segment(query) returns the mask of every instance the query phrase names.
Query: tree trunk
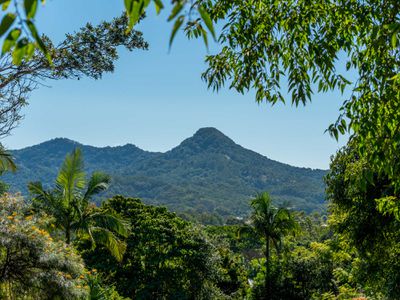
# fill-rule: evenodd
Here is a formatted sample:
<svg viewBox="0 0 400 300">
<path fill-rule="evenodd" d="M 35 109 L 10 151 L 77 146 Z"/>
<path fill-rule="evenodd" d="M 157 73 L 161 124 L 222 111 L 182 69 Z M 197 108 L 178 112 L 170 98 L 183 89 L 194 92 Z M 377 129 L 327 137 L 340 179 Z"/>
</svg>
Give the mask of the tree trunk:
<svg viewBox="0 0 400 300">
<path fill-rule="evenodd" d="M 266 238 L 266 254 L 265 252 L 266 260 L 266 266 L 265 283 L 266 299 L 270 299 L 271 297 L 271 289 L 270 274 L 270 242 L 269 238 Z"/>
<path fill-rule="evenodd" d="M 70 224 L 68 223 L 65 229 L 66 229 L 65 233 L 66 241 L 67 244 L 70 244 L 70 238 L 71 240 L 70 233 L 70 229 L 71 231 Z"/>
</svg>

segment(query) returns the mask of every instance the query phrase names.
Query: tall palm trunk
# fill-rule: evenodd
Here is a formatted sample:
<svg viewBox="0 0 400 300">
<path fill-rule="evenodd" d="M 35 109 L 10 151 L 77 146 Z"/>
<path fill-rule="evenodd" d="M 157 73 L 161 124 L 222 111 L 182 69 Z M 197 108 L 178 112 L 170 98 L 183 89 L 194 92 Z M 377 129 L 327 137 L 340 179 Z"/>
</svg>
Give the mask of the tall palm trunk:
<svg viewBox="0 0 400 300">
<path fill-rule="evenodd" d="M 265 252 L 266 260 L 266 266 L 265 285 L 265 290 L 267 298 L 265 299 L 270 299 L 271 294 L 271 290 L 270 271 L 270 241 L 269 237 L 266 237 L 266 254 Z"/>
<path fill-rule="evenodd" d="M 69 223 L 68 223 L 65 229 L 65 233 L 66 243 L 69 244 L 70 244 L 71 238 L 71 227 Z"/>
</svg>

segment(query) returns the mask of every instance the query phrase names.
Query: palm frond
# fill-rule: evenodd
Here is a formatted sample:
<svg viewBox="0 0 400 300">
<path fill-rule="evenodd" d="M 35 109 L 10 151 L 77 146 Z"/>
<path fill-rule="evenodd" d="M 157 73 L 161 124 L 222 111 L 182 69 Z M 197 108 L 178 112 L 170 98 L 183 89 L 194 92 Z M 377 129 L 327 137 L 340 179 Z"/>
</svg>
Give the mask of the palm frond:
<svg viewBox="0 0 400 300">
<path fill-rule="evenodd" d="M 91 177 L 88 183 L 87 189 L 85 193 L 84 198 L 86 201 L 89 201 L 91 197 L 107 189 L 108 189 L 111 179 L 111 177 L 107 174 L 100 172 L 94 172 Z"/>
<path fill-rule="evenodd" d="M 107 229 L 124 237 L 127 237 L 129 233 L 129 223 L 119 216 L 115 214 L 110 211 L 100 211 L 93 214 L 89 217 L 95 226 Z"/>
<path fill-rule="evenodd" d="M 32 182 L 28 183 L 28 190 L 31 195 L 33 199 L 34 205 L 38 206 L 42 209 L 49 213 L 51 211 L 52 211 L 55 206 L 57 206 L 56 200 L 50 192 L 46 191 L 43 187 L 41 182 Z"/>
<path fill-rule="evenodd" d="M 122 261 L 124 253 L 125 253 L 126 249 L 126 243 L 125 243 L 117 238 L 112 232 L 104 228 L 96 227 L 91 230 L 91 235 L 96 245 L 100 245 L 103 246 L 109 250 L 111 254 L 115 257 L 117 261 Z"/>
<path fill-rule="evenodd" d="M 17 168 L 14 162 L 13 158 L 11 154 L 5 151 L 5 150 L 1 145 L 0 147 L 0 174 L 6 171 L 10 171 L 15 172 Z"/>
<path fill-rule="evenodd" d="M 79 190 L 84 188 L 86 183 L 85 178 L 85 173 L 83 167 L 83 160 L 81 150 L 78 148 L 71 153 L 67 155 L 62 165 L 56 180 L 57 189 L 63 192 L 64 196 L 68 199 L 73 199 L 75 194 Z"/>
</svg>

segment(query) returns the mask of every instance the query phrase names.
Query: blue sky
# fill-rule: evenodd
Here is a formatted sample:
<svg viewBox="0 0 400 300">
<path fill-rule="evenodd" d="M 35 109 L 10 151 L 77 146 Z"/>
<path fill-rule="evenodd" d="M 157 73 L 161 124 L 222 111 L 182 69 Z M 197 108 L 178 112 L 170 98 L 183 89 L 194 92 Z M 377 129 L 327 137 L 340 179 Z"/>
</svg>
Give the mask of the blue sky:
<svg viewBox="0 0 400 300">
<path fill-rule="evenodd" d="M 217 93 L 208 90 L 200 75 L 205 70 L 204 57 L 207 53 L 202 41 L 189 41 L 181 34 L 176 38 L 172 50 L 168 52 L 168 40 L 172 24 L 166 23 L 166 12 L 157 17 L 152 13 L 136 28 L 142 31 L 150 46 L 148 51 L 128 52 L 122 49 L 114 73 L 105 75 L 102 80 L 96 81 L 87 79 L 46 82 L 50 87 L 43 87 L 33 92 L 29 106 L 24 109 L 25 118 L 12 135 L 3 141 L 8 148 L 15 149 L 36 144 L 55 137 L 66 137 L 86 144 L 98 146 L 111 146 L 132 143 L 143 149 L 151 151 L 167 151 L 202 127 L 216 127 L 239 144 L 262 154 L 272 159 L 298 166 L 317 168 L 328 168 L 330 157 L 345 141 L 337 142 L 324 133 L 329 124 L 336 120 L 342 97 L 339 93 L 321 94 L 314 95 L 313 102 L 305 107 L 295 107 L 283 105 L 256 104 L 253 92 L 243 95 L 225 89 Z M 88 21 L 96 23 L 119 15 L 123 9 L 123 0 L 53 1 L 40 8 L 38 28 L 56 41 L 60 41 L 66 32 L 77 30 Z"/>
</svg>

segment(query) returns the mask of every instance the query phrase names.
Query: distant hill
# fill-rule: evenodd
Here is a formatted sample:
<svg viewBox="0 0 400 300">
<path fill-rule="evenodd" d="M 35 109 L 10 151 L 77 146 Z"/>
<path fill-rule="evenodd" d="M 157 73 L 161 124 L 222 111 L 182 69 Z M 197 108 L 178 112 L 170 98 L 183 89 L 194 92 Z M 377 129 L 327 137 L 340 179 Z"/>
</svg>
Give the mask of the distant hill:
<svg viewBox="0 0 400 300">
<path fill-rule="evenodd" d="M 239 216 L 249 213 L 249 199 L 258 192 L 269 191 L 277 203 L 288 202 L 293 208 L 306 211 L 325 210 L 323 177 L 327 171 L 295 167 L 275 161 L 240 146 L 215 128 L 202 128 L 175 148 L 165 153 L 148 152 L 130 144 L 124 146 L 99 148 L 85 145 L 63 138 L 59 138 L 19 150 L 12 151 L 19 169 L 16 174 L 8 174 L 2 178 L 11 185 L 12 189 L 27 193 L 26 186 L 29 181 L 41 181 L 46 185 L 51 185 L 66 154 L 79 146 L 83 152 L 87 171 L 101 170 L 111 174 L 113 178 L 112 186 L 105 196 L 116 194 L 139 197 L 148 203 L 164 205 L 176 211 L 209 212 L 227 216 L 232 215 Z"/>
</svg>

